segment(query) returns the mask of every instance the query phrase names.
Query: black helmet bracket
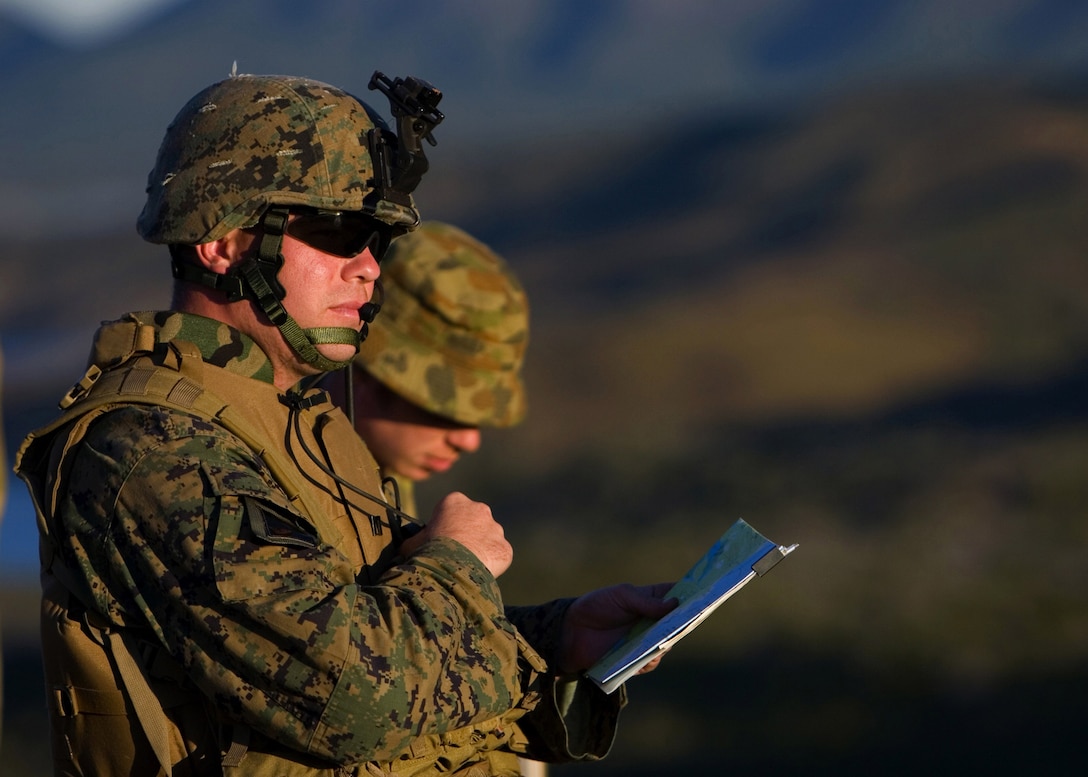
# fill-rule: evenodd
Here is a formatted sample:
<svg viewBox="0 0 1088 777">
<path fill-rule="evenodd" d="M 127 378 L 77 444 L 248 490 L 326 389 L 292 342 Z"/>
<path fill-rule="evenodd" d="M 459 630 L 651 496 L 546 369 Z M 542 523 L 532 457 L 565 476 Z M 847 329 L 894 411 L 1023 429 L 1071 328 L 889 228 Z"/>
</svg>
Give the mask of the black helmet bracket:
<svg viewBox="0 0 1088 777">
<path fill-rule="evenodd" d="M 390 79 L 379 71 L 375 71 L 369 83 L 369 89 L 381 91 L 390 100 L 391 112 L 396 121 L 396 153 L 391 156 L 388 152 L 392 133 L 377 126 L 371 131 L 368 140 L 376 177 L 376 188 L 382 198 L 408 206 L 410 195 L 416 188 L 429 166 L 421 141 L 425 140 L 432 146 L 436 145 L 432 131 L 445 117 L 436 107 L 442 96 L 440 91 L 425 81 L 412 77 Z"/>
</svg>

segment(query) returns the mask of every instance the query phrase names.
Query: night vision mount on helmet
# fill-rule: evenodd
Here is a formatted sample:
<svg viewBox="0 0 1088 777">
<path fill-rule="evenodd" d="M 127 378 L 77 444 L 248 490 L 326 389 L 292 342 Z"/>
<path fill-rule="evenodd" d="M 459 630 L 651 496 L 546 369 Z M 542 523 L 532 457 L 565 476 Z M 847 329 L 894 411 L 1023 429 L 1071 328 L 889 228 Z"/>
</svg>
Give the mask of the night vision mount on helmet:
<svg viewBox="0 0 1088 777">
<path fill-rule="evenodd" d="M 224 275 L 210 273 L 173 251 L 173 276 L 224 291 L 230 301 L 246 297 L 255 301 L 304 361 L 326 372 L 347 365 L 324 357 L 314 345 L 334 343 L 359 345 L 378 307 L 370 304 L 361 311 L 362 331 L 334 326 L 303 330 L 281 305 L 286 293 L 276 278 L 284 260 L 281 251 L 283 234 L 294 234 L 288 219 L 292 212 L 321 217 L 334 229 L 350 229 L 354 232 L 329 252 L 371 247 L 377 260 L 393 238 L 417 227 L 421 220 L 411 196 L 429 166 L 420 141 L 434 142 L 432 131 L 445 117 L 436 109 L 442 93 L 426 82 L 412 77 L 391 80 L 376 70 L 368 86 L 388 96 L 398 131 L 393 132 L 373 109 L 357 97 L 325 83 L 292 76 L 235 75 L 204 89 L 185 105 L 168 128 L 148 180 L 147 201 L 136 225 L 140 236 L 151 242 L 183 247 L 214 241 L 237 229 L 259 228 L 258 252 Z"/>
</svg>

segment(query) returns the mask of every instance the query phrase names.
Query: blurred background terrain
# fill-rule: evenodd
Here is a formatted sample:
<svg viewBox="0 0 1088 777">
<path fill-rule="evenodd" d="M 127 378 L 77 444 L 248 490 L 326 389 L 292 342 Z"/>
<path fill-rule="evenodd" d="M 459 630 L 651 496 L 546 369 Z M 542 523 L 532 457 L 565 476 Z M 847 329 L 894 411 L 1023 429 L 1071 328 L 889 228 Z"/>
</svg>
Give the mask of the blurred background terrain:
<svg viewBox="0 0 1088 777">
<path fill-rule="evenodd" d="M 164 250 L 140 243 L 132 227 L 159 138 L 184 100 L 230 71 L 303 73 L 353 90 L 388 115 L 384 97 L 364 94 L 371 71 L 424 77 L 443 90 L 446 115 L 418 201 L 425 216 L 457 223 L 503 253 L 526 283 L 534 313 L 527 371 L 531 412 L 523 427 L 486 435 L 483 450 L 422 490 L 421 505 L 454 487 L 491 503 L 516 546 L 515 564 L 502 580 L 509 603 L 539 601 L 622 580 L 644 583 L 676 578 L 740 516 L 777 542 L 801 546 L 776 572 L 733 599 L 676 648 L 657 672 L 630 682 L 631 702 L 611 757 L 599 764 L 558 767 L 556 774 L 630 775 L 749 772 L 761 774 L 1079 773 L 1085 749 L 1078 735 L 1088 679 L 1088 521 L 1088 265 L 1082 251 L 1088 237 L 1088 3 L 1052 0 L 869 3 L 859 0 L 472 3 L 150 0 L 144 3 L 0 0 L 0 132 L 5 158 L 0 190 L 6 233 L 0 260 L 0 342 L 4 350 L 4 425 L 9 456 L 79 374 L 94 325 L 130 309 L 165 307 L 169 282 Z M 0 542 L 0 597 L 4 644 L 4 775 L 46 774 L 45 716 L 35 630 L 36 548 L 32 516 L 19 482 L 11 482 Z"/>
</svg>

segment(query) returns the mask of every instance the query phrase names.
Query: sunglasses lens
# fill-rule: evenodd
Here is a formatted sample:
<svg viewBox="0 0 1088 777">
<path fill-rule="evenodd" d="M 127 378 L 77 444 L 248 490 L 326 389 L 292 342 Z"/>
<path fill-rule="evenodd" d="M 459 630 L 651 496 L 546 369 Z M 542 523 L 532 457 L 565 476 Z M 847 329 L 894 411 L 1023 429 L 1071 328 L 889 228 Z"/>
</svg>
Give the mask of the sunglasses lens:
<svg viewBox="0 0 1088 777">
<path fill-rule="evenodd" d="M 322 252 L 346 258 L 357 256 L 369 247 L 376 261 L 382 260 L 391 238 L 392 228 L 376 219 L 357 213 L 318 212 L 298 215 L 289 222 L 285 232 L 296 239 Z"/>
</svg>

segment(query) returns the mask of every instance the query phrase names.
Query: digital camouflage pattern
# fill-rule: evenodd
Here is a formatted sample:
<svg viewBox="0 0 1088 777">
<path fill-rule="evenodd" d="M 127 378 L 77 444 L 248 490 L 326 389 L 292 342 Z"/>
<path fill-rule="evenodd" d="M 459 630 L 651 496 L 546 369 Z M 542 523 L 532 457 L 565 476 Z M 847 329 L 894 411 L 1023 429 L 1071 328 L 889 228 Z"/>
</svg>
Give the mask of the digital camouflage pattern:
<svg viewBox="0 0 1088 777">
<path fill-rule="evenodd" d="M 365 212 L 392 225 L 412 229 L 420 222 L 415 208 L 380 199 L 374 190 L 373 169 L 367 138 L 369 131 L 385 125 L 379 115 L 357 98 L 329 84 L 292 76 L 236 75 L 208 87 L 192 98 L 169 125 L 148 180 L 147 201 L 137 223 L 138 233 L 149 242 L 165 244 L 196 244 L 214 241 L 234 229 L 254 226 L 265 209 L 272 204 Z"/>
<path fill-rule="evenodd" d="M 246 725 L 255 733 L 239 774 L 331 774 L 330 764 L 348 765 L 352 774 L 440 774 L 455 764 L 486 764 L 479 773 L 507 774 L 500 753 L 522 739 L 515 721 L 528 711 L 538 750 L 555 760 L 601 757 L 611 741 L 619 701 L 604 695 L 580 701 L 571 718 L 591 730 L 592 752 L 571 753 L 586 737 L 564 727 L 571 683 L 542 682 L 547 667 L 504 612 L 497 583 L 482 564 L 455 541 L 433 540 L 407 562 L 391 554 L 391 533 L 378 503 L 359 495 L 347 499 L 304 450 L 318 452 L 322 464 L 369 493 L 378 494 L 377 467 L 344 416 L 316 391 L 306 403 L 288 403 L 273 385 L 252 377 L 266 374 L 259 351 L 247 337 L 211 320 L 179 313 L 141 313 L 103 327 L 92 352 L 103 372 L 82 382 L 65 417 L 26 439 L 15 464 L 35 497 L 45 544 L 57 554 L 44 568 L 43 588 L 56 572 L 94 617 L 143 639 L 154 662 L 178 666 L 166 675 L 198 695 L 221 723 Z M 51 710 L 59 758 L 108 759 L 119 744 L 92 726 L 109 725 L 109 716 L 91 714 L 81 725 L 79 707 L 58 703 Z M 551 653 L 567 601 L 520 610 L 515 618 L 529 640 Z M 57 596 L 42 634 L 52 639 L 83 639 L 82 649 L 102 650 L 101 641 L 88 639 Z M 81 692 L 51 644 L 45 647 L 49 686 L 72 702 Z M 199 743 L 171 753 L 180 762 L 223 745 Z M 83 696 L 98 703 L 114 688 L 91 688 Z M 47 485 L 54 465 L 64 475 L 55 491 Z M 193 733 L 184 731 L 170 741 L 176 749 Z M 120 728 L 132 749 L 130 722 Z"/>
<path fill-rule="evenodd" d="M 512 426 L 524 418 L 527 402 L 520 372 L 528 343 L 529 311 L 526 293 L 504 260 L 479 241 L 452 225 L 425 221 L 418 230 L 394 241 L 381 267 L 385 299 L 355 362 L 398 394 L 429 411 L 467 425 Z"/>
</svg>

